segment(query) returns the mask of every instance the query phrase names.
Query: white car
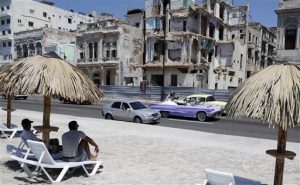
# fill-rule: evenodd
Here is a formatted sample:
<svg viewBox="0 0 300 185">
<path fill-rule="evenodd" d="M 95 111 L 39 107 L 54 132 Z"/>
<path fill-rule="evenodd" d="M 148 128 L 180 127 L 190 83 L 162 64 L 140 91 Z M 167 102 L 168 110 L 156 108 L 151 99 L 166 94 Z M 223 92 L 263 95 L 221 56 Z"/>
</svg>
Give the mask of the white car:
<svg viewBox="0 0 300 185">
<path fill-rule="evenodd" d="M 148 123 L 159 122 L 159 121 L 161 117 L 160 111 L 149 108 L 140 102 L 138 101 L 131 100 L 127 101 L 121 100 L 119 101 L 115 101 L 109 104 L 103 106 L 102 110 L 102 114 L 105 118 L 106 119 L 112 119 L 126 121 L 132 121 L 136 123 Z"/>
</svg>

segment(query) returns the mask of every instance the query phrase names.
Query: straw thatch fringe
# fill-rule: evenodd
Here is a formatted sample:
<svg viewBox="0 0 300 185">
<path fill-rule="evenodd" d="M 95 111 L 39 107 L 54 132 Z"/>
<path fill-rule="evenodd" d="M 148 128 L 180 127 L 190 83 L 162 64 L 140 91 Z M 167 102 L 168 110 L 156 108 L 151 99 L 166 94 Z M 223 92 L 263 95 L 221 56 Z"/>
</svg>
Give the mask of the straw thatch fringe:
<svg viewBox="0 0 300 185">
<path fill-rule="evenodd" d="M 227 112 L 230 117 L 236 118 L 247 117 L 260 119 L 274 126 L 276 123 L 285 130 L 289 127 L 293 127 L 298 123 L 300 123 L 300 65 L 287 65 L 281 64 L 279 65 L 272 65 L 252 76 L 235 90 L 232 94 L 226 106 Z"/>
<path fill-rule="evenodd" d="M 38 55 L 33 57 L 29 57 L 17 62 L 14 62 L 5 66 L 1 67 L 0 76 L 0 81 L 2 82 L 4 91 L 9 94 L 40 94 L 46 96 L 50 96 L 63 97 L 72 101 L 81 101 L 88 100 L 94 103 L 99 102 L 103 95 L 99 88 L 91 81 L 78 69 L 72 65 L 60 59 L 47 56 Z"/>
</svg>

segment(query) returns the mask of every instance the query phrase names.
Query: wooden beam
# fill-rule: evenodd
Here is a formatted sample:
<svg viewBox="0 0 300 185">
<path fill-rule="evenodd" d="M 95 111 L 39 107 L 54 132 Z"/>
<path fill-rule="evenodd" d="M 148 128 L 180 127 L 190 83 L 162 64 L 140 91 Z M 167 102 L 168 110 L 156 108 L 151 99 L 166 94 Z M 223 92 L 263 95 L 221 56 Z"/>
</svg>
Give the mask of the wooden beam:
<svg viewBox="0 0 300 185">
<path fill-rule="evenodd" d="M 12 103 L 12 95 L 9 95 L 8 93 L 7 98 L 7 127 L 10 128 L 11 128 L 11 117 Z"/>
<path fill-rule="evenodd" d="M 282 185 L 283 183 L 283 176 L 284 168 L 285 158 L 283 157 L 279 157 L 277 158 L 276 159 L 275 171 L 274 180 L 274 185 Z M 278 130 L 278 135 L 277 152 L 280 153 L 285 153 L 286 151 L 287 132 L 287 130 L 285 130 L 280 126 Z"/>
<path fill-rule="evenodd" d="M 44 104 L 43 121 L 43 127 L 45 128 L 49 128 L 50 126 L 50 121 L 51 105 L 51 96 L 44 96 Z M 45 130 L 43 132 L 43 137 L 42 135 L 43 141 L 48 148 L 49 144 L 49 132 Z"/>
</svg>

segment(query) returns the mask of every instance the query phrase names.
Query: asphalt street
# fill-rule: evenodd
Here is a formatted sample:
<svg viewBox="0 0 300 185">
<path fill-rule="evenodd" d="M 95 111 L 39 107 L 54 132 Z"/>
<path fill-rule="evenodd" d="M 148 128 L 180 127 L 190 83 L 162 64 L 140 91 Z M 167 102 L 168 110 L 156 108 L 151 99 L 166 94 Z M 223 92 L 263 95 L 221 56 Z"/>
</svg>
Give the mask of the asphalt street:
<svg viewBox="0 0 300 185">
<path fill-rule="evenodd" d="M 197 121 L 199 120 L 174 117 L 169 118 L 162 118 L 159 123 L 152 126 L 158 126 L 178 128 L 198 131 L 221 134 L 230 135 L 258 138 L 277 140 L 277 128 L 269 128 L 269 124 L 263 124 L 260 120 L 244 119 L 239 119 L 237 120 L 226 117 L 222 117 L 216 120 L 211 120 L 204 122 Z M 101 114 L 102 105 L 110 102 L 106 100 L 99 104 L 91 105 L 63 104 L 55 98 L 52 102 L 52 113 L 85 117 L 104 119 Z M 43 101 L 41 97 L 30 97 L 26 100 L 13 100 L 12 106 L 14 109 L 18 109 L 36 111 L 43 112 Z M 300 128 L 298 124 L 296 127 L 288 130 L 288 141 L 300 143 Z M 2 107 L 6 107 L 7 103 L 7 100 L 1 98 L 0 105 Z M 14 114 L 12 112 L 12 117 Z"/>
</svg>

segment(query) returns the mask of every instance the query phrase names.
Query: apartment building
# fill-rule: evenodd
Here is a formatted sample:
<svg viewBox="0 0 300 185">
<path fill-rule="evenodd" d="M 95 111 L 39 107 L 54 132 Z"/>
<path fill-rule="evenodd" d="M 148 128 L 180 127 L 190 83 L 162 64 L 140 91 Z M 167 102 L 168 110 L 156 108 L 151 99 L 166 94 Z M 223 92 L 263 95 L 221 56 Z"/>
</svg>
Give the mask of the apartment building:
<svg viewBox="0 0 300 185">
<path fill-rule="evenodd" d="M 0 0 L 0 25 L 1 23 L 0 32 L 0 65 L 8 63 L 13 59 L 17 57 L 17 52 L 16 54 L 15 47 L 14 34 L 22 31 L 26 31 L 33 30 L 41 28 L 50 28 L 70 32 L 74 32 L 79 24 L 93 21 L 93 18 L 79 13 L 76 13 L 71 10 L 65 10 L 54 6 L 54 4 L 50 2 L 45 0 L 41 1 L 27 0 Z M 39 48 L 39 45 L 35 45 L 35 48 Z"/>
<path fill-rule="evenodd" d="M 299 62 L 300 54 L 300 1 L 298 0 L 279 0 L 279 6 L 277 10 L 275 10 L 276 13 L 278 17 L 277 28 L 277 54 L 279 58 L 279 59 Z"/>
<path fill-rule="evenodd" d="M 143 61 L 143 17 L 144 11 L 142 10 L 137 9 L 133 10 L 129 10 L 127 14 L 127 21 L 122 21 L 117 19 L 111 15 L 107 14 L 103 14 L 99 16 L 96 22 L 83 24 L 78 25 L 77 34 L 77 39 L 76 43 L 77 47 L 77 67 L 81 69 L 84 73 L 98 85 L 139 85 L 139 83 L 142 79 L 143 73 L 141 68 Z"/>
<path fill-rule="evenodd" d="M 144 79 L 154 84 L 169 86 L 195 86 L 212 89 L 225 89 L 237 87 L 245 78 L 245 73 L 247 53 L 247 40 L 248 6 L 234 7 L 229 0 L 204 0 L 202 4 L 196 4 L 194 0 L 181 1 L 181 0 L 162 1 L 156 0 L 146 0 L 146 52 L 145 63 L 143 67 L 145 75 Z"/>
<path fill-rule="evenodd" d="M 248 52 L 247 57 L 248 55 L 246 70 L 246 77 L 248 78 L 253 74 L 266 67 L 273 64 L 273 63 L 276 47 L 277 38 L 276 35 L 272 29 L 270 29 L 258 22 L 250 22 L 248 25 Z"/>
</svg>

